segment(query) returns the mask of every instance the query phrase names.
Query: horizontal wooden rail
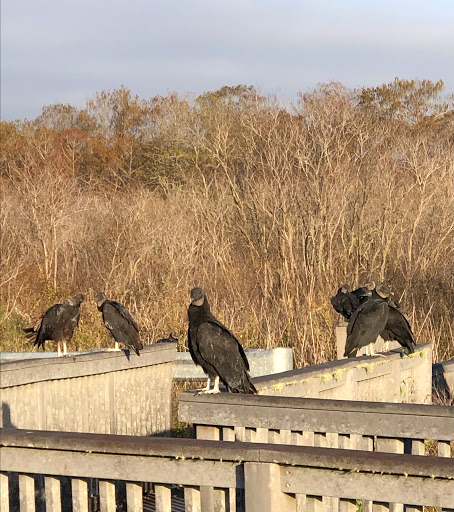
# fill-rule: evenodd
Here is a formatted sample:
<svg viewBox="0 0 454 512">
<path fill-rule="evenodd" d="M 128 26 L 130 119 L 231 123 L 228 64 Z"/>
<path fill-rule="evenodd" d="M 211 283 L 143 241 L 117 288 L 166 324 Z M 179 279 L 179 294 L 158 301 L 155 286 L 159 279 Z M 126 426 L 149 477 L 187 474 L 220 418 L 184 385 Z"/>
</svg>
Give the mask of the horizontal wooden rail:
<svg viewBox="0 0 454 512">
<path fill-rule="evenodd" d="M 379 356 L 365 356 L 328 362 L 303 368 L 266 376 L 259 377 L 254 379 L 254 384 L 259 393 L 265 395 L 329 399 L 381 401 L 400 403 L 431 403 L 432 391 L 432 345 L 427 343 L 417 345 L 417 350 L 414 354 L 404 355 L 401 349 L 393 350 Z"/>
<path fill-rule="evenodd" d="M 349 500 L 358 499 L 450 508 L 454 502 L 454 465 L 452 459 L 320 448 L 248 443 L 236 443 L 164 438 L 157 438 L 1 429 L 0 434 L 0 453 L 2 490 L 8 490 L 8 473 L 18 472 L 21 504 L 34 499 L 34 479 L 29 475 L 45 473 L 46 500 L 50 503 L 57 502 L 60 496 L 59 477 L 72 477 L 73 499 L 84 503 L 78 510 L 86 510 L 87 495 L 86 478 L 98 478 L 102 508 L 114 511 L 115 489 L 112 480 L 126 481 L 128 510 L 141 510 L 142 491 L 137 482 L 152 482 L 155 486 L 156 503 L 160 503 L 156 510 L 167 510 L 170 505 L 172 483 L 184 487 L 185 502 L 191 511 L 189 504 L 205 499 L 221 503 L 216 509 L 249 512 L 280 510 L 284 512 L 303 509 L 297 505 L 314 498 Z M 48 510 L 58 510 L 49 505 Z"/>
<path fill-rule="evenodd" d="M 186 392 L 179 395 L 179 420 L 199 425 L 233 427 L 264 428 L 268 429 L 356 434 L 400 438 L 454 440 L 454 408 L 445 406 L 410 404 L 403 404 L 298 398 L 275 396 L 249 395 L 222 393 L 218 395 L 198 395 Z"/>
<path fill-rule="evenodd" d="M 176 343 L 169 343 L 146 345 L 138 356 L 126 350 L 116 351 L 102 351 L 57 358 L 43 358 L 19 360 L 0 363 L 1 376 L 0 383 L 0 389 L 45 381 L 82 377 L 151 366 L 174 361 L 176 357 Z"/>
<path fill-rule="evenodd" d="M 328 449 L 316 447 L 273 445 L 262 443 L 238 443 L 178 438 L 148 437 L 44 431 L 31 431 L 15 429 L 0 429 L 0 448 L 3 453 L 21 449 L 26 453 L 39 453 L 42 457 L 47 453 L 65 453 L 71 459 L 71 453 L 79 453 L 85 456 L 94 454 L 120 456 L 127 455 L 158 459 L 172 459 L 182 462 L 200 461 L 249 462 L 273 462 L 285 465 L 301 465 L 315 467 L 347 470 L 376 472 L 385 474 L 430 476 L 436 473 L 439 477 L 454 479 L 454 465 L 452 460 L 428 457 L 336 449 Z M 1 469 L 9 471 L 19 471 L 18 466 L 30 462 L 19 458 L 15 461 L 1 458 Z M 34 466 L 30 472 L 39 473 L 43 468 L 41 459 L 40 466 Z M 111 475 L 121 473 L 124 469 L 110 467 Z M 52 468 L 46 468 L 47 474 L 59 474 Z"/>
<path fill-rule="evenodd" d="M 454 438 L 454 408 L 444 406 L 366 402 L 297 398 L 274 396 L 229 394 L 211 395 L 195 395 L 191 393 L 181 393 L 179 401 L 179 420 L 196 425 L 196 438 L 201 439 L 309 446 L 419 455 L 435 455 L 439 457 L 452 457 L 452 442 Z"/>
</svg>

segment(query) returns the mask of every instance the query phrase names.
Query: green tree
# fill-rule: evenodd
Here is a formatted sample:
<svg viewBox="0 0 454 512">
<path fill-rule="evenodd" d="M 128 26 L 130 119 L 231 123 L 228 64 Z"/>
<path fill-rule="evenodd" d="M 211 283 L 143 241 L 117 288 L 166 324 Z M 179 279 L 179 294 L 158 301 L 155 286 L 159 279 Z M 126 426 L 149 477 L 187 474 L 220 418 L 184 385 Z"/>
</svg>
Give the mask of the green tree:
<svg viewBox="0 0 454 512">
<path fill-rule="evenodd" d="M 435 83 L 430 80 L 420 80 L 416 79 L 410 80 L 395 78 L 393 82 L 376 87 L 362 89 L 359 103 L 362 108 L 370 110 L 380 117 L 394 120 L 407 122 L 411 124 L 417 124 L 424 120 L 426 117 L 444 113 L 448 107 L 440 100 L 440 96 L 444 88 L 444 82 L 440 80 Z"/>
</svg>

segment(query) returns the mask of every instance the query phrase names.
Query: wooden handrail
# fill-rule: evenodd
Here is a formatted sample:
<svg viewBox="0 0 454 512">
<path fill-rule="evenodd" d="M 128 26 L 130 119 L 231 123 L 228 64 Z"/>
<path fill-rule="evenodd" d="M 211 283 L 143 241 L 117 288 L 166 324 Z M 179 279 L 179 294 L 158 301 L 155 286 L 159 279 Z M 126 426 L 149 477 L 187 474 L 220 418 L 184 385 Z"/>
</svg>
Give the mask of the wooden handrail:
<svg viewBox="0 0 454 512">
<path fill-rule="evenodd" d="M 274 396 L 260 396 L 233 394 L 207 395 L 195 395 L 192 393 L 181 393 L 179 397 L 179 420 L 199 425 L 225 427 L 238 427 L 348 434 L 355 434 L 396 438 L 423 439 L 434 439 L 442 441 L 454 441 L 454 408 L 446 406 L 383 403 L 297 398 Z"/>
<path fill-rule="evenodd" d="M 31 431 L 15 429 L 0 429 L 0 453 L 19 451 L 23 453 L 40 451 L 43 457 L 47 453 L 65 452 L 65 456 L 70 458 L 72 454 L 101 454 L 121 457 L 125 455 L 158 459 L 163 458 L 179 461 L 195 461 L 254 462 L 275 463 L 285 465 L 323 468 L 336 470 L 399 475 L 408 475 L 454 479 L 454 465 L 452 459 L 400 454 L 301 446 L 278 445 L 259 443 L 230 442 L 152 437 L 144 437 L 45 431 Z M 20 471 L 21 460 L 17 460 L 13 470 L 1 456 L 1 471 Z M 55 474 L 50 466 L 45 468 L 36 468 L 36 473 Z M 84 468 L 80 466 L 78 476 L 84 476 Z"/>
</svg>

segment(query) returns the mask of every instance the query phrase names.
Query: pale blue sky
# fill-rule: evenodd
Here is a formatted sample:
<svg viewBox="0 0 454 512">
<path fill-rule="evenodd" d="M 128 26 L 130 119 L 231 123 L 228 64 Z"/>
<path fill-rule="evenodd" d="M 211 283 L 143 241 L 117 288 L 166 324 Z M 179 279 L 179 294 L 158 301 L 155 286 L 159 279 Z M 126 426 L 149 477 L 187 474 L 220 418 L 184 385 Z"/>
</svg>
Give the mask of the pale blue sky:
<svg viewBox="0 0 454 512">
<path fill-rule="evenodd" d="M 114 89 L 124 85 L 144 99 L 174 91 L 182 94 L 189 92 L 198 94 L 228 85 L 244 84 L 256 86 L 263 94 L 274 93 L 285 101 L 296 99 L 298 91 L 305 92 L 320 83 L 336 80 L 350 87 L 372 86 L 392 81 L 394 77 L 444 80 L 447 92 L 454 92 L 454 2 L 446 0 L 316 0 L 158 0 L 2 0 L 1 27 L 1 117 L 7 120 L 37 117 L 43 106 L 55 103 L 67 103 L 83 108 L 86 99 L 105 89 Z"/>
</svg>

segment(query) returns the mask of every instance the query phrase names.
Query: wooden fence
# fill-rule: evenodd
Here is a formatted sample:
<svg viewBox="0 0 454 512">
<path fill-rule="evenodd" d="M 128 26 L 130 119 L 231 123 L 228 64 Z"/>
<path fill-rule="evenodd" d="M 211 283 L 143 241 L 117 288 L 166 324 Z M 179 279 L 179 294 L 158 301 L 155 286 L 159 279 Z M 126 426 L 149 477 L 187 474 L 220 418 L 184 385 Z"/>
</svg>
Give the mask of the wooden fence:
<svg viewBox="0 0 454 512">
<path fill-rule="evenodd" d="M 409 356 L 403 355 L 401 349 L 393 350 L 388 353 L 377 356 L 365 356 L 348 359 L 337 360 L 304 368 L 256 378 L 253 382 L 260 394 L 295 397 L 318 398 L 405 403 L 431 403 L 432 395 L 432 356 L 431 345 L 426 343 L 417 345 L 417 351 Z"/>
<path fill-rule="evenodd" d="M 4 428 L 0 433 L 1 511 L 8 511 L 15 491 L 9 480 L 18 472 L 20 511 L 35 512 L 36 503 L 34 475 L 44 473 L 44 498 L 47 512 L 60 512 L 62 497 L 60 477 L 71 477 L 71 496 L 74 511 L 86 512 L 88 508 L 87 478 L 99 478 L 101 511 L 112 512 L 116 510 L 115 481 L 123 481 L 126 487 L 126 511 L 141 512 L 143 508 L 142 482 L 152 482 L 156 512 L 171 512 L 173 500 L 180 496 L 187 511 L 272 512 L 298 512 L 309 510 L 322 510 L 356 511 L 361 504 L 364 510 L 372 510 L 373 501 L 380 510 L 403 510 L 403 504 L 407 504 L 407 511 L 421 510 L 424 505 L 452 509 L 454 504 L 454 466 L 450 459 L 311 447 L 162 438 L 154 438 L 59 432 L 25 431 Z"/>
<path fill-rule="evenodd" d="M 124 351 L 95 352 L 87 354 L 59 358 L 31 359 L 0 364 L 1 416 L 0 426 L 28 429 L 57 430 L 80 432 L 144 435 L 170 432 L 171 425 L 172 364 L 176 356 L 176 342 L 145 346 L 140 356 Z"/>
<path fill-rule="evenodd" d="M 196 438 L 203 439 L 299 445 L 386 452 L 436 455 L 443 457 L 451 457 L 451 445 L 454 441 L 454 408 L 445 406 L 364 402 L 231 394 L 225 393 L 217 395 L 195 395 L 191 393 L 181 393 L 179 397 L 179 420 L 196 425 Z"/>
</svg>

